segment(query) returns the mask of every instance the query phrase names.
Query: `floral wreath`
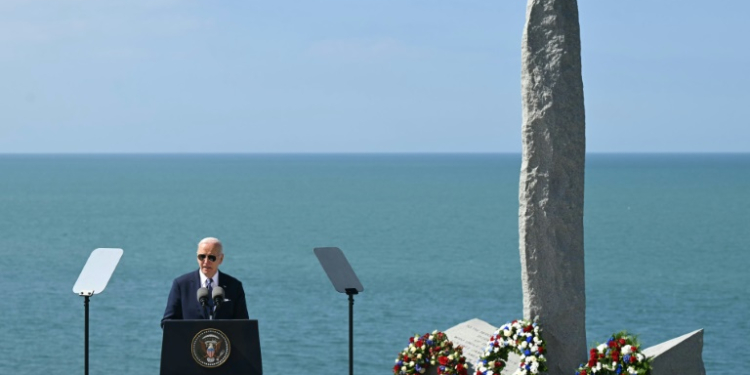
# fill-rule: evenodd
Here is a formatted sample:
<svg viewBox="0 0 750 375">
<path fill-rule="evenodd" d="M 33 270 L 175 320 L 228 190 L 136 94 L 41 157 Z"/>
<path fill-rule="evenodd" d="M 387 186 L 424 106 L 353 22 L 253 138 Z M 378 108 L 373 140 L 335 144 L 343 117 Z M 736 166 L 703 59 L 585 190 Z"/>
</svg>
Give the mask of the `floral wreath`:
<svg viewBox="0 0 750 375">
<path fill-rule="evenodd" d="M 463 354 L 463 348 L 460 346 L 454 346 L 445 333 L 434 330 L 431 334 L 417 335 L 409 338 L 409 345 L 398 355 L 393 368 L 393 374 L 400 375 L 423 374 L 431 366 L 440 365 L 437 368 L 437 374 L 442 375 L 467 375 L 468 372 Z"/>
<path fill-rule="evenodd" d="M 521 359 L 519 367 L 512 375 L 520 375 L 535 374 L 547 371 L 546 359 L 543 354 L 546 349 L 545 343 L 541 336 L 541 328 L 538 324 L 523 320 L 514 320 L 513 322 L 504 324 L 491 336 L 487 347 L 475 366 L 476 370 L 475 375 L 498 375 L 505 368 L 509 353 L 513 352 L 519 355 Z"/>
<path fill-rule="evenodd" d="M 622 331 L 613 335 L 605 344 L 601 344 L 589 350 L 590 355 L 589 360 L 586 365 L 581 364 L 576 371 L 575 375 L 588 375 L 592 374 L 603 375 L 619 375 L 625 372 L 631 375 L 646 375 L 650 374 L 651 368 L 650 360 L 639 350 L 640 345 L 636 336 L 628 335 L 626 331 Z"/>
</svg>

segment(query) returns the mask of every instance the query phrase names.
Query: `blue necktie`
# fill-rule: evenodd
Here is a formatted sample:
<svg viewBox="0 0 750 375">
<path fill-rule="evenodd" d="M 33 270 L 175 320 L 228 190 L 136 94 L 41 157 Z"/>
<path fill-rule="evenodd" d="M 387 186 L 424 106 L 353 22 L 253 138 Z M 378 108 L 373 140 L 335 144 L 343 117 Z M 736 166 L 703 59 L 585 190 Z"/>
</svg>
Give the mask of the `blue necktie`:
<svg viewBox="0 0 750 375">
<path fill-rule="evenodd" d="M 206 282 L 207 287 L 208 291 L 209 299 L 209 307 L 211 310 L 209 311 L 213 311 L 214 303 L 212 296 L 212 279 L 210 278 L 208 278 Z"/>
</svg>

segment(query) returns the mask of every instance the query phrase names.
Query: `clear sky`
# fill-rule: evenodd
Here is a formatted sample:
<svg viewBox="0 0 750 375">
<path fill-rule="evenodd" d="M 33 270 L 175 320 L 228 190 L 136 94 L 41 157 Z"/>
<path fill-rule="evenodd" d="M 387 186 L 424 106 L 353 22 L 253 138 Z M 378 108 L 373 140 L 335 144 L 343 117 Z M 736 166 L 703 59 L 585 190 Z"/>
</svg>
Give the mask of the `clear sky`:
<svg viewBox="0 0 750 375">
<path fill-rule="evenodd" d="M 0 153 L 192 152 L 521 152 L 520 45 L 527 1 L 518 0 L 75 0 L 0 0 Z M 688 0 L 579 0 L 588 152 L 750 152 L 750 125 L 746 110 L 750 103 L 750 47 L 747 17 L 750 7 L 748 0 L 702 1 Z"/>
</svg>

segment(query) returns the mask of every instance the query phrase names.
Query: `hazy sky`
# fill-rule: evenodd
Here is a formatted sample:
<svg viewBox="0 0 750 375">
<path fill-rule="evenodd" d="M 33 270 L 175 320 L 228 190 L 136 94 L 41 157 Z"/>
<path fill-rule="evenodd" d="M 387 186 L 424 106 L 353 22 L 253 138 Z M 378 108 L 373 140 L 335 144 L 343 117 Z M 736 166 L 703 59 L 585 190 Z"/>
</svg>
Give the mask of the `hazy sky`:
<svg viewBox="0 0 750 375">
<path fill-rule="evenodd" d="M 525 0 L 201 0 L 0 0 L 0 153 L 75 152 L 521 152 L 520 44 L 525 18 Z M 705 1 L 683 0 L 581 0 L 579 6 L 582 35 L 584 91 L 587 116 L 587 148 L 589 152 L 750 152 L 750 125 L 746 111 L 750 103 L 749 2 L 745 0 Z"/>
</svg>

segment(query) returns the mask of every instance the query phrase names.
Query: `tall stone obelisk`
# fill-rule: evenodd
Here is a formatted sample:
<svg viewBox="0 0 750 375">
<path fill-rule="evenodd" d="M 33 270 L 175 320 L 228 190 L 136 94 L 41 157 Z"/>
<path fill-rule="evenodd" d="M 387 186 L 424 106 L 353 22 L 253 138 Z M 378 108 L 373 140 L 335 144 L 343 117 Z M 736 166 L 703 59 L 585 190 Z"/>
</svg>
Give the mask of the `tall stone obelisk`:
<svg viewBox="0 0 750 375">
<path fill-rule="evenodd" d="M 529 0 L 522 43 L 523 154 L 520 182 L 519 232 L 525 319 L 537 319 L 543 328 L 543 336 L 547 342 L 549 375 L 570 374 L 586 359 L 584 249 L 583 232 L 585 145 L 585 120 L 580 48 L 580 32 L 576 0 Z"/>
</svg>

